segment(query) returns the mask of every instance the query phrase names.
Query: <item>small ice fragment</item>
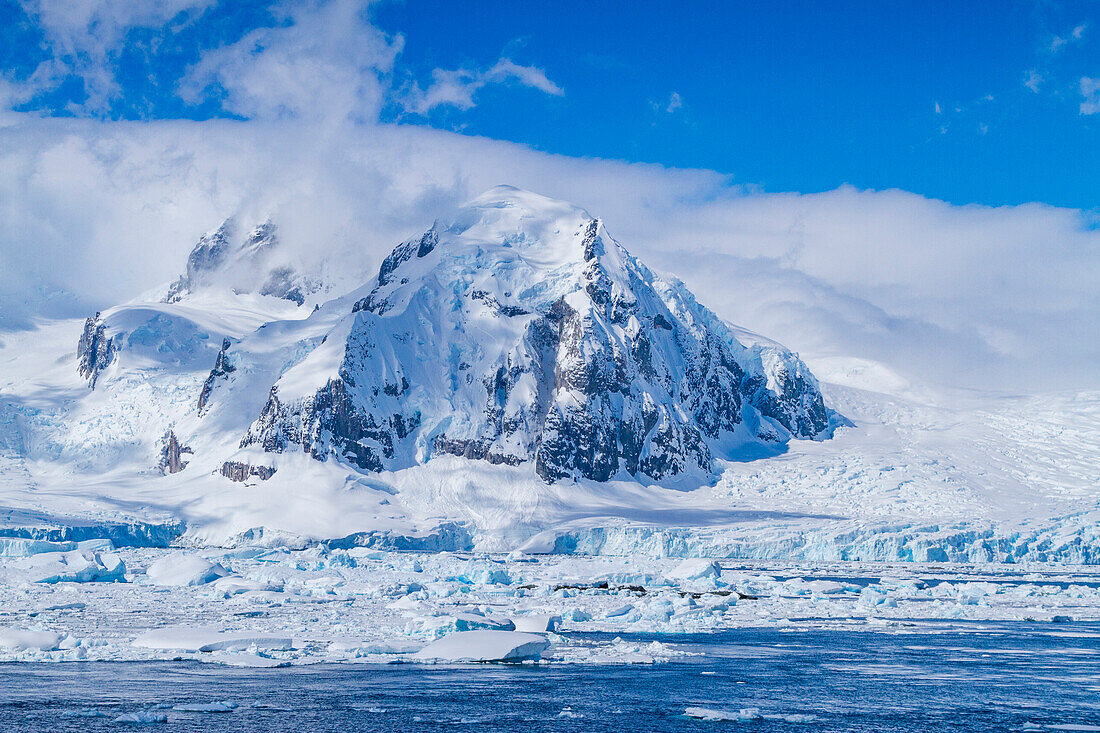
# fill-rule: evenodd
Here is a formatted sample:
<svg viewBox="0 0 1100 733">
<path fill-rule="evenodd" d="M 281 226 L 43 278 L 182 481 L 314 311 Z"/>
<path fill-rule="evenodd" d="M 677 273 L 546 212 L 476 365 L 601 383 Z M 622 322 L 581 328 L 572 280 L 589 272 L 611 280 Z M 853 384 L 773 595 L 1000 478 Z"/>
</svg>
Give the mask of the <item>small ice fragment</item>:
<svg viewBox="0 0 1100 733">
<path fill-rule="evenodd" d="M 181 712 L 210 713 L 226 713 L 231 712 L 238 707 L 236 704 L 228 701 L 220 701 L 209 703 L 187 703 L 173 706 L 173 710 Z"/>
<path fill-rule="evenodd" d="M 512 631 L 516 629 L 515 624 L 508 619 L 482 615 L 473 613 L 458 612 L 450 615 L 454 619 L 456 631 L 470 631 L 484 629 L 502 631 Z"/>
<path fill-rule="evenodd" d="M 634 606 L 630 604 L 626 604 L 617 608 L 612 609 L 605 614 L 605 618 L 612 618 L 624 616 L 634 610 Z"/>
<path fill-rule="evenodd" d="M 93 708 L 85 708 L 78 710 L 73 710 L 65 711 L 62 715 L 62 717 L 71 718 L 87 718 L 104 717 L 107 715 L 103 711 Z"/>
<path fill-rule="evenodd" d="M 115 718 L 114 722 L 118 723 L 140 725 L 166 723 L 168 719 L 167 715 L 163 712 L 151 711 L 142 711 L 138 712 L 123 714 Z"/>
<path fill-rule="evenodd" d="M 543 614 L 514 617 L 512 619 L 516 631 L 540 633 L 557 631 L 562 619 L 559 615 Z"/>
<path fill-rule="evenodd" d="M 685 715 L 692 718 L 709 721 L 736 722 L 741 722 L 758 720 L 763 719 L 758 708 L 747 708 L 736 711 L 723 711 L 700 707 L 688 707 L 685 711 Z"/>
</svg>

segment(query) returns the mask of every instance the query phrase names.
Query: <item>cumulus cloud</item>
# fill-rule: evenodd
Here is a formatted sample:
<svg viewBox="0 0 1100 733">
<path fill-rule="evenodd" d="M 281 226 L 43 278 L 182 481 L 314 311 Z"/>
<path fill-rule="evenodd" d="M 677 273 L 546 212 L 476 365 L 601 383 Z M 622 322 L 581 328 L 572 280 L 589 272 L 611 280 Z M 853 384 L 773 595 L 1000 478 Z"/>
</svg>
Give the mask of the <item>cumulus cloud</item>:
<svg viewBox="0 0 1100 733">
<path fill-rule="evenodd" d="M 68 77 L 80 78 L 88 97 L 84 105 L 90 112 L 103 112 L 120 92 L 114 69 L 115 56 L 127 33 L 136 28 L 160 28 L 176 20 L 182 25 L 213 4 L 214 0 L 129 0 L 123 3 L 112 0 L 23 0 L 24 8 L 42 30 L 52 58 L 43 62 L 30 78 L 19 83 L 17 93 L 9 94 L 9 100 L 22 101 L 35 94 L 55 88 Z"/>
<path fill-rule="evenodd" d="M 574 201 L 603 217 L 611 233 L 655 268 L 677 274 L 724 318 L 777 339 L 807 356 L 853 356 L 875 359 L 918 382 L 1021 389 L 1097 386 L 1100 346 L 1094 336 L 1100 317 L 1100 231 L 1084 225 L 1080 212 L 1035 204 L 1012 207 L 955 206 L 899 191 L 862 191 L 850 188 L 812 195 L 750 193 L 715 172 L 548 155 L 523 146 L 409 126 L 340 125 L 321 129 L 307 121 L 111 123 L 88 120 L 28 120 L 0 129 L 0 300 L 8 327 L 46 312 L 80 316 L 175 278 L 196 238 L 232 213 L 247 218 L 274 211 L 284 240 L 306 267 L 329 261 L 328 271 L 349 289 L 369 277 L 393 244 L 424 229 L 460 202 L 502 182 Z"/>
<path fill-rule="evenodd" d="M 1038 93 L 1045 79 L 1044 75 L 1034 68 L 1025 72 L 1023 85 L 1034 93 Z"/>
<path fill-rule="evenodd" d="M 1100 78 L 1081 77 L 1079 87 L 1083 100 L 1080 105 L 1080 113 L 1083 115 L 1090 115 L 1100 113 Z"/>
<path fill-rule="evenodd" d="M 1052 54 L 1060 51 L 1069 44 L 1081 40 L 1084 36 L 1087 29 L 1087 23 L 1082 23 L 1073 28 L 1066 36 L 1054 36 L 1051 41 L 1049 46 L 1049 50 Z"/>
<path fill-rule="evenodd" d="M 432 71 L 432 81 L 426 89 L 414 84 L 406 92 L 403 103 L 406 110 L 423 116 L 437 107 L 450 106 L 463 110 L 471 109 L 475 104 L 475 95 L 489 84 L 501 84 L 516 83 L 522 86 L 532 88 L 552 96 L 564 96 L 564 90 L 548 78 L 545 72 L 537 67 L 520 65 L 508 58 L 501 58 L 488 70 L 457 69 L 451 70 L 439 68 Z"/>
<path fill-rule="evenodd" d="M 276 27 L 255 29 L 233 44 L 207 51 L 199 62 L 188 70 L 179 87 L 184 100 L 194 103 L 213 93 L 228 112 L 250 118 L 354 119 L 375 121 L 388 87 L 386 79 L 403 44 L 402 38 L 389 38 L 368 21 L 363 3 L 356 0 L 333 0 L 329 2 L 306 1 L 282 5 L 276 8 L 281 22 Z"/>
</svg>

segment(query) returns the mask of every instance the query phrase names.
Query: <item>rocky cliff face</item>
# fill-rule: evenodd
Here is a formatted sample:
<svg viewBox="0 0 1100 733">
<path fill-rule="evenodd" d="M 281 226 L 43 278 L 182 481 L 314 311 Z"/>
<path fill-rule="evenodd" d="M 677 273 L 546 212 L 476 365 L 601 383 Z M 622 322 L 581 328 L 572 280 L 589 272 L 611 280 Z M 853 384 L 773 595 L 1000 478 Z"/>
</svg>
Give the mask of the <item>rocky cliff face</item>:
<svg viewBox="0 0 1100 733">
<path fill-rule="evenodd" d="M 224 380 L 236 370 L 228 354 L 231 344 L 230 339 L 224 338 L 220 349 L 216 358 L 214 366 L 204 382 L 198 399 L 197 408 L 201 414 L 206 408 L 214 389 L 219 380 Z"/>
<path fill-rule="evenodd" d="M 107 327 L 98 311 L 93 319 L 88 317 L 77 348 L 78 373 L 88 381 L 90 388 L 94 389 L 100 372 L 110 365 L 117 350 L 111 338 L 107 336 Z"/>
<path fill-rule="evenodd" d="M 731 457 L 748 445 L 830 436 L 829 418 L 813 377 L 797 357 L 776 345 L 746 347 L 720 319 L 698 304 L 682 284 L 656 276 L 610 237 L 601 221 L 572 206 L 513 189 L 493 189 L 453 219 L 397 246 L 319 347 L 277 380 L 261 413 L 240 443 L 273 453 L 302 449 L 320 461 L 335 458 L 364 471 L 396 470 L 447 453 L 507 465 L 530 464 L 545 481 L 631 479 L 659 481 L 681 475 L 708 476 L 716 458 Z"/>
<path fill-rule="evenodd" d="M 180 443 L 174 431 L 169 429 L 161 440 L 161 456 L 159 467 L 163 474 L 176 474 L 184 469 L 188 462 L 183 456 L 194 454 L 191 448 Z"/>
<path fill-rule="evenodd" d="M 320 282 L 300 274 L 281 252 L 275 224 L 268 220 L 245 231 L 243 238 L 238 237 L 238 228 L 234 219 L 228 219 L 216 230 L 202 236 L 188 257 L 185 273 L 169 289 L 164 302 L 175 303 L 206 288 L 223 287 L 238 293 L 257 293 L 287 300 L 302 306 L 309 296 L 321 288 Z"/>
</svg>

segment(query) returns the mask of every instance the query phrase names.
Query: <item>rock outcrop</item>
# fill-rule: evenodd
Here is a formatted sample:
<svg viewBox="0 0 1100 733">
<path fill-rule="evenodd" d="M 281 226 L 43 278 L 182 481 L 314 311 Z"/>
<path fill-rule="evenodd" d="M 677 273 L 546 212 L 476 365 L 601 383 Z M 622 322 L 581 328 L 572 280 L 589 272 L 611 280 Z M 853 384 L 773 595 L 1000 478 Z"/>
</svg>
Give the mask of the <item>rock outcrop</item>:
<svg viewBox="0 0 1100 733">
<path fill-rule="evenodd" d="M 173 430 L 169 429 L 161 440 L 161 456 L 159 467 L 163 474 L 176 474 L 184 469 L 188 463 L 182 456 L 187 455 L 192 455 L 193 451 L 190 447 L 181 444 Z"/>
<path fill-rule="evenodd" d="M 110 365 L 117 350 L 112 340 L 107 334 L 107 327 L 102 318 L 101 313 L 97 312 L 95 317 L 86 319 L 85 325 L 77 349 L 78 373 L 88 381 L 90 388 L 94 389 L 100 373 Z"/>
</svg>

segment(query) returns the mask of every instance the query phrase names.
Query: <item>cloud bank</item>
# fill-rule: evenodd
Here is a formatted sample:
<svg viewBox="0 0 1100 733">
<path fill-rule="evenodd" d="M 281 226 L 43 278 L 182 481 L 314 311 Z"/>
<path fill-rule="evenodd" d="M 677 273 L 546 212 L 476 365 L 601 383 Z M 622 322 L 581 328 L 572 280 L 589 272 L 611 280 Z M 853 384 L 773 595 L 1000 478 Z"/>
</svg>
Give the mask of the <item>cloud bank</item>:
<svg viewBox="0 0 1100 733">
<path fill-rule="evenodd" d="M 111 122 L 24 118 L 0 130 L 0 302 L 6 327 L 25 325 L 37 315 L 79 315 L 130 298 L 177 275 L 195 238 L 231 214 L 247 219 L 274 212 L 284 239 L 308 267 L 327 259 L 329 272 L 349 288 L 366 278 L 395 243 L 422 230 L 452 207 L 493 185 L 507 183 L 576 202 L 603 218 L 613 235 L 656 268 L 678 275 L 724 318 L 777 339 L 808 356 L 852 356 L 879 360 L 917 382 L 1008 389 L 1049 389 L 1097 386 L 1100 347 L 1094 333 L 1100 320 L 1100 235 L 1078 212 L 1036 204 L 1013 207 L 954 206 L 901 191 L 861 191 L 849 188 L 812 195 L 753 193 L 715 172 L 555 156 L 518 145 L 410 126 L 340 124 L 320 128 L 307 121 Z"/>
</svg>

